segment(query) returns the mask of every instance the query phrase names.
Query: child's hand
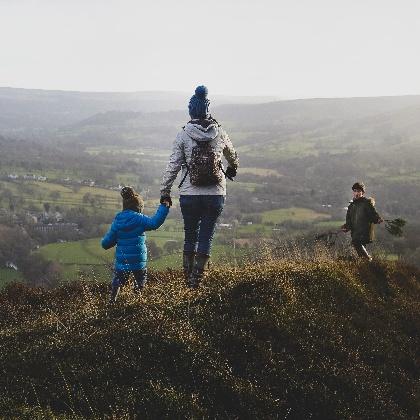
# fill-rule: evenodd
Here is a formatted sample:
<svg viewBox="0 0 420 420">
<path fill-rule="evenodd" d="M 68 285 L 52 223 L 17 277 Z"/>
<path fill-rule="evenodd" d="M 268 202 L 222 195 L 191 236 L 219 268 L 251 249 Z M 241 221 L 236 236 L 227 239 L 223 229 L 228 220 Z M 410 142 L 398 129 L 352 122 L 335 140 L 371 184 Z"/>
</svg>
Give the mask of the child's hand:
<svg viewBox="0 0 420 420">
<path fill-rule="evenodd" d="M 164 206 L 171 207 L 172 205 L 172 201 L 170 196 L 161 196 L 160 201 L 160 203 L 166 205 Z"/>
<path fill-rule="evenodd" d="M 164 200 L 160 203 L 163 204 L 167 207 L 171 207 L 172 203 L 173 202 L 167 199 L 165 200 Z"/>
</svg>

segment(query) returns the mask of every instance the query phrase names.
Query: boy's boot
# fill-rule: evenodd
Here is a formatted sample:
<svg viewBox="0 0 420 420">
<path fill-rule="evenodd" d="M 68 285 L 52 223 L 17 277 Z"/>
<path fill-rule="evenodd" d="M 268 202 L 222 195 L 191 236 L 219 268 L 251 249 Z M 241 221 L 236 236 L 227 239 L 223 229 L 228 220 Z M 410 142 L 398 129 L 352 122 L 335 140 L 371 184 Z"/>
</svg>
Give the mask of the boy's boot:
<svg viewBox="0 0 420 420">
<path fill-rule="evenodd" d="M 209 255 L 201 254 L 196 254 L 195 256 L 193 268 L 188 280 L 187 286 L 193 289 L 198 288 L 203 278 L 206 271 L 208 270 L 210 257 Z"/>
<path fill-rule="evenodd" d="M 140 270 L 134 272 L 134 282 L 133 291 L 135 294 L 139 294 L 144 288 L 147 282 L 147 268 Z"/>
<path fill-rule="evenodd" d="M 193 269 L 195 253 L 193 252 L 184 252 L 183 255 L 183 268 L 184 278 L 187 283 L 188 283 L 189 278 Z"/>
<path fill-rule="evenodd" d="M 354 247 L 359 257 L 360 257 L 369 261 L 372 261 L 372 258 L 365 247 L 362 243 L 356 242 L 357 243 L 353 243 L 353 247 Z"/>
<path fill-rule="evenodd" d="M 117 298 L 120 288 L 120 286 L 114 286 L 113 284 L 111 291 L 111 293 L 109 303 L 112 304 L 116 302 Z"/>
</svg>

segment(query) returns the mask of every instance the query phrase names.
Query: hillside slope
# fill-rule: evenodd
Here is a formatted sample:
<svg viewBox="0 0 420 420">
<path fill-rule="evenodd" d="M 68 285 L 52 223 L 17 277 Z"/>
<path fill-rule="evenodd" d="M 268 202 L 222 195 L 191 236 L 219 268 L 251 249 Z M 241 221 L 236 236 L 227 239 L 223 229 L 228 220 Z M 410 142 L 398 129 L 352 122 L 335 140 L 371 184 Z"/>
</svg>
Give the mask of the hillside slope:
<svg viewBox="0 0 420 420">
<path fill-rule="evenodd" d="M 231 271 L 213 271 L 199 292 L 189 292 L 183 287 L 180 271 L 154 273 L 143 296 L 136 297 L 127 289 L 113 308 L 107 305 L 107 286 L 77 282 L 51 291 L 33 290 L 16 285 L 10 286 L 0 293 L 0 412 L 4 417 L 28 418 L 70 418 L 115 416 L 119 418 L 136 414 L 141 418 L 292 418 L 356 418 L 397 419 L 417 418 L 420 406 L 418 381 L 420 368 L 418 359 L 420 320 L 420 271 L 395 263 L 375 262 L 370 265 L 344 262 L 318 261 L 308 262 L 286 261 L 265 262 Z"/>
</svg>

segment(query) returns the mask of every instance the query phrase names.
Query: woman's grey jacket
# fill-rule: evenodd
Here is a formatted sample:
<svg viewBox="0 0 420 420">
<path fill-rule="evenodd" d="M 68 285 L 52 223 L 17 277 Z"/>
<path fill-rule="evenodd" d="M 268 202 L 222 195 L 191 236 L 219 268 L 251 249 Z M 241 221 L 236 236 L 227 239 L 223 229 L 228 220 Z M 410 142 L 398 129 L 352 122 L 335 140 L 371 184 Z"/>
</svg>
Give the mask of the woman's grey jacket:
<svg viewBox="0 0 420 420">
<path fill-rule="evenodd" d="M 238 158 L 233 146 L 227 134 L 219 124 L 215 120 L 209 119 L 204 120 L 193 120 L 189 122 L 177 136 L 174 143 L 172 152 L 161 183 L 161 195 L 166 196 L 170 195 L 172 185 L 177 176 L 178 172 L 182 169 L 182 178 L 183 180 L 191 159 L 192 149 L 198 142 L 210 142 L 211 145 L 217 157 L 221 162 L 222 154 L 226 159 L 229 166 L 236 170 L 238 166 Z M 197 186 L 191 185 L 188 174 L 179 190 L 180 195 L 226 195 L 226 181 L 225 176 L 220 184 L 208 186 Z"/>
</svg>

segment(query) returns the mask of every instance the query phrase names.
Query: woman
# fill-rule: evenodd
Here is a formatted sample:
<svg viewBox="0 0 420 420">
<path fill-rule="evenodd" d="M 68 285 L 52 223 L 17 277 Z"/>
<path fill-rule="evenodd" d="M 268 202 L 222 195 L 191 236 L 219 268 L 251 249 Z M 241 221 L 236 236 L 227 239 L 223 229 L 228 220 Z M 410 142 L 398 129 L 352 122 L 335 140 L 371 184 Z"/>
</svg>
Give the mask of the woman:
<svg viewBox="0 0 420 420">
<path fill-rule="evenodd" d="M 187 286 L 191 288 L 197 288 L 203 277 L 209 262 L 213 237 L 216 223 L 223 209 L 226 195 L 226 177 L 233 179 L 236 175 L 238 164 L 237 155 L 228 136 L 217 121 L 211 117 L 208 110 L 210 102 L 207 98 L 208 92 L 206 86 L 198 86 L 190 100 L 188 108 L 191 119 L 176 137 L 171 155 L 161 185 L 161 203 L 167 201 L 171 202 L 170 196 L 172 185 L 178 173 L 182 168 L 182 180 L 179 186 L 180 192 L 180 206 L 184 221 L 185 236 L 183 258 L 183 267 Z M 226 158 L 228 166 L 225 172 L 222 163 L 222 155 Z"/>
</svg>

